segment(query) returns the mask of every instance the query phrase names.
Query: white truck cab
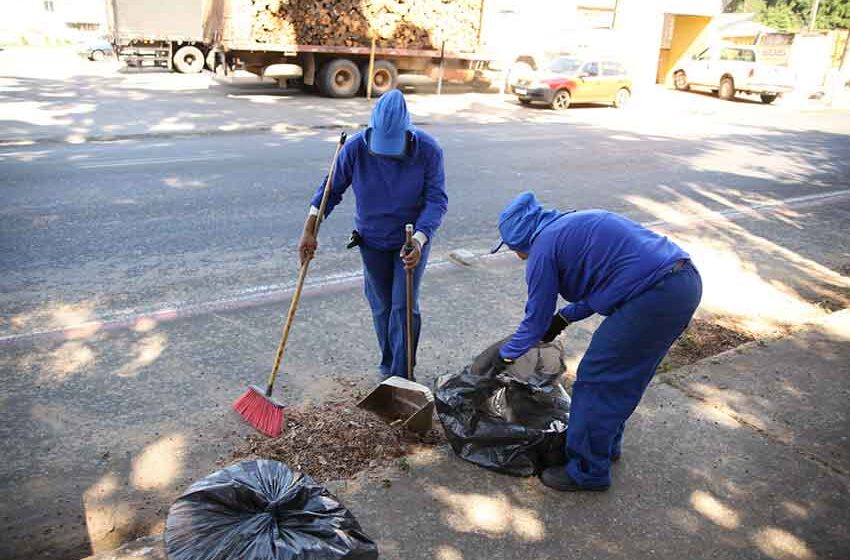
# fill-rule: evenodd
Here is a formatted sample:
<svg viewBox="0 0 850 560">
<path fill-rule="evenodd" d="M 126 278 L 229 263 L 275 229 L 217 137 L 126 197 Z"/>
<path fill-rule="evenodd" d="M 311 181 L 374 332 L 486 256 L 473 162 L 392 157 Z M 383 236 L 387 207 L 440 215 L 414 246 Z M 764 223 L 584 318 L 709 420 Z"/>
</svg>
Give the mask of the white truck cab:
<svg viewBox="0 0 850 560">
<path fill-rule="evenodd" d="M 693 86 L 709 89 L 715 92 L 723 99 L 732 99 L 736 93 L 758 94 L 763 103 L 769 104 L 782 94 L 793 90 L 793 75 L 785 68 L 764 64 L 759 61 L 757 46 L 732 44 L 719 44 L 705 49 L 684 60 L 674 72 L 673 77 L 675 89 L 686 90 Z"/>
</svg>

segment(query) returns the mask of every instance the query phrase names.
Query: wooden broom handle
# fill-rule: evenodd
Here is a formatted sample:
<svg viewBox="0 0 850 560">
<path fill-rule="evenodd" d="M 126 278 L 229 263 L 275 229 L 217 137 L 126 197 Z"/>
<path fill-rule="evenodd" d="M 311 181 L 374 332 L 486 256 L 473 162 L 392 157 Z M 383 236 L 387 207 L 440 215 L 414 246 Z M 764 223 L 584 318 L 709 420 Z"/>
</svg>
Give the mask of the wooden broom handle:
<svg viewBox="0 0 850 560">
<path fill-rule="evenodd" d="M 301 266 L 295 291 L 290 304 L 281 340 L 278 347 L 273 367 L 267 385 L 266 396 L 271 396 L 272 391 L 283 356 L 290 331 L 295 316 L 305 280 L 312 257 L 304 261 Z M 342 132 L 333 157 L 324 190 L 314 230 L 314 237 L 317 237 L 323 219 L 339 153 L 346 140 L 346 133 Z"/>
</svg>

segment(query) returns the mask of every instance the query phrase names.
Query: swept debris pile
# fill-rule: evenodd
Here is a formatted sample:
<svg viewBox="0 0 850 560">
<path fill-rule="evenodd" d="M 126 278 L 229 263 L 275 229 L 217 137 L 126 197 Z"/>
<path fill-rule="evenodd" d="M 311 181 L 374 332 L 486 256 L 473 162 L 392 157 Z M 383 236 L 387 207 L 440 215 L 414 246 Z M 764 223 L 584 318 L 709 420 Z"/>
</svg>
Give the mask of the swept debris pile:
<svg viewBox="0 0 850 560">
<path fill-rule="evenodd" d="M 352 400 L 346 400 L 299 408 L 288 408 L 285 414 L 286 425 L 281 436 L 275 439 L 270 439 L 257 435 L 247 435 L 245 445 L 234 452 L 234 459 L 259 458 L 275 459 L 290 465 L 293 469 L 305 472 L 320 482 L 346 479 L 365 469 L 390 465 L 420 446 L 432 446 L 446 443 L 442 431 L 433 430 L 423 435 L 414 434 L 398 427 L 389 426 L 371 413 L 357 408 Z"/>
</svg>

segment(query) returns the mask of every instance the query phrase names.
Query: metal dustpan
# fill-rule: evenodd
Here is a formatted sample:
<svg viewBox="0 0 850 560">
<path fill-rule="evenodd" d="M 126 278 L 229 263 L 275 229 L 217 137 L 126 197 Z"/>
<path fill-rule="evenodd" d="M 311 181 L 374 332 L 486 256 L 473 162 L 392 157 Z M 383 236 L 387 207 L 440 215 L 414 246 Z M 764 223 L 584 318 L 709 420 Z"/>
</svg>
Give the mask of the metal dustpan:
<svg viewBox="0 0 850 560">
<path fill-rule="evenodd" d="M 386 379 L 356 406 L 377 414 L 393 425 L 400 422 L 404 428 L 420 433 L 428 431 L 431 427 L 435 405 L 433 394 L 429 388 L 415 381 L 413 370 L 413 352 L 412 345 L 407 343 L 407 379 L 395 376 Z M 406 324 L 407 342 L 413 340 L 413 322 L 412 307 L 413 285 L 413 270 L 406 269 Z M 413 224 L 406 224 L 406 234 L 405 253 L 414 250 L 412 238 Z"/>
<path fill-rule="evenodd" d="M 382 381 L 373 391 L 357 404 L 358 407 L 373 412 L 391 424 L 399 423 L 406 429 L 419 433 L 427 432 L 432 426 L 433 413 L 435 407 L 433 394 L 429 388 L 417 382 L 395 376 Z"/>
</svg>

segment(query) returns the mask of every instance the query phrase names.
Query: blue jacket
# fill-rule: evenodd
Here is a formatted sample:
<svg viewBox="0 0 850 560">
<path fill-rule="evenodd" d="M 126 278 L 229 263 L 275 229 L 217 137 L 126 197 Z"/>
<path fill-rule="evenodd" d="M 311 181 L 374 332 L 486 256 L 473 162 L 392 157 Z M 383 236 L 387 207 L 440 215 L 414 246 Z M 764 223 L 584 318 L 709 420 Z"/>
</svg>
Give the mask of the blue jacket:
<svg viewBox="0 0 850 560">
<path fill-rule="evenodd" d="M 405 242 L 404 225 L 411 223 L 431 240 L 441 223 L 448 204 L 445 183 L 443 152 L 436 140 L 422 130 L 411 130 L 409 154 L 400 158 L 374 155 L 370 152 L 363 132 L 356 134 L 341 148 L 325 212 L 326 217 L 341 200 L 347 188 L 352 185 L 355 195 L 355 226 L 367 247 L 385 250 L 399 249 Z M 327 175 L 312 198 L 312 205 L 319 209 Z"/>
<path fill-rule="evenodd" d="M 510 340 L 501 349 L 502 357 L 513 359 L 524 354 L 539 342 L 547 330 L 556 309 L 558 294 L 571 303 L 559 311 L 570 322 L 578 321 L 596 313 L 609 316 L 618 306 L 649 288 L 667 274 L 674 263 L 690 256 L 673 242 L 620 215 L 602 210 L 587 210 L 562 215 L 538 232 L 532 242 L 526 266 L 526 278 L 528 293 L 524 320 Z"/>
</svg>

